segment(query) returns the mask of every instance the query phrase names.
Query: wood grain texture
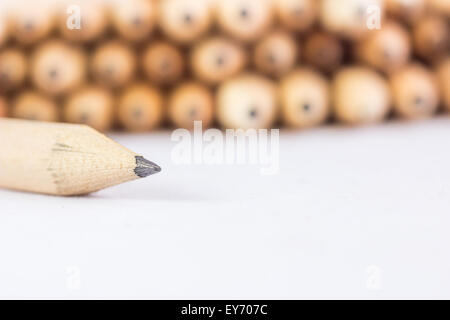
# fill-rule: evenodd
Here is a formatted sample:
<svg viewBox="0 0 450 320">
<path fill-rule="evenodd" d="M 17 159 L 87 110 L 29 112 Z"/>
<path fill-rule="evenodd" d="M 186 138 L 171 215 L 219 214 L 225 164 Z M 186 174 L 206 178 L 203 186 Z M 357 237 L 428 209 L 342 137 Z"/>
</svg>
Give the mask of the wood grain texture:
<svg viewBox="0 0 450 320">
<path fill-rule="evenodd" d="M 137 159 L 143 158 L 96 131 L 89 126 L 4 119 L 0 119 L 0 187 L 32 192 L 56 195 L 82 195 L 97 191 L 101 189 L 139 178 L 135 171 L 137 167 Z M 160 168 L 155 165 L 156 169 L 149 174 L 159 172 Z"/>
</svg>

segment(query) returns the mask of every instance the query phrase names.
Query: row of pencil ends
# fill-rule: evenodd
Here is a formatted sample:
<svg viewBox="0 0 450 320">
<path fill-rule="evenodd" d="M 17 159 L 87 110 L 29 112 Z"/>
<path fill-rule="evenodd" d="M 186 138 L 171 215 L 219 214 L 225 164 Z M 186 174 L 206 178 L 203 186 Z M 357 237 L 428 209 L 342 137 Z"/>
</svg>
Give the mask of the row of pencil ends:
<svg viewBox="0 0 450 320">
<path fill-rule="evenodd" d="M 67 40 L 84 43 L 95 41 L 112 30 L 122 38 L 131 42 L 138 42 L 147 40 L 157 31 L 171 41 L 181 44 L 188 44 L 197 40 L 212 30 L 216 29 L 242 42 L 253 42 L 266 33 L 276 23 L 291 31 L 306 32 L 319 23 L 327 30 L 352 39 L 357 38 L 367 31 L 368 7 L 378 7 L 382 14 L 386 13 L 413 25 L 428 13 L 450 16 L 450 6 L 448 0 L 274 0 L 35 0 L 15 0 L 13 8 L 8 8 L 9 14 L 0 17 L 0 45 L 10 38 L 25 46 L 37 43 L 56 31 Z M 68 19 L 68 14 L 82 13 L 82 28 L 76 28 L 76 19 Z"/>
<path fill-rule="evenodd" d="M 442 110 L 450 111 L 450 57 L 441 62 L 434 71 L 418 63 L 408 64 L 389 76 L 385 77 L 370 68 L 356 65 L 343 67 L 330 79 L 310 68 L 302 67 L 295 69 L 277 81 L 253 72 L 244 73 L 233 77 L 223 82 L 215 90 L 194 80 L 180 84 L 167 92 L 144 82 L 131 84 L 117 96 L 100 86 L 90 86 L 82 88 L 61 101 L 42 95 L 36 91 L 23 92 L 10 103 L 0 97 L 0 116 L 9 116 L 17 118 L 45 121 L 62 121 L 87 124 L 100 131 L 105 131 L 119 127 L 131 131 L 149 131 L 168 123 L 175 127 L 192 129 L 194 121 L 202 121 L 204 128 L 216 125 L 225 128 L 270 128 L 282 124 L 288 127 L 305 128 L 316 126 L 332 119 L 351 125 L 359 125 L 380 122 L 392 115 L 407 119 L 417 119 L 429 117 Z"/>
</svg>

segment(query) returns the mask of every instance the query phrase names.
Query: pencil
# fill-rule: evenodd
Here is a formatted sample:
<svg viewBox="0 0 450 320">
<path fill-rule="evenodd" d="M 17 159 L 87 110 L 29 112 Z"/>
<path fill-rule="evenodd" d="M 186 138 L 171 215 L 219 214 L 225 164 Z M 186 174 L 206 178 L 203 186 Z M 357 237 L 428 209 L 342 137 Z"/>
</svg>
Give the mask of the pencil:
<svg viewBox="0 0 450 320">
<path fill-rule="evenodd" d="M 179 80 L 182 76 L 184 71 L 184 58 L 180 50 L 175 46 L 169 43 L 160 41 L 161 42 L 152 42 L 144 51 L 142 58 L 142 64 L 145 73 L 151 82 L 161 85 L 168 84 L 172 84 Z"/>
<path fill-rule="evenodd" d="M 37 193 L 63 196 L 84 195 L 125 182 L 146 177 L 162 170 L 159 166 L 118 144 L 104 135 L 85 125 L 66 124 L 7 119 L 0 119 L 0 187 L 4 188 Z"/>
<path fill-rule="evenodd" d="M 205 35 L 212 26 L 214 21 L 214 3 L 210 0 L 197 0 L 193 1 L 179 0 L 169 0 L 165 1 L 157 1 L 157 12 L 158 24 L 164 35 L 172 41 L 179 44 L 191 44 Z"/>
<path fill-rule="evenodd" d="M 19 87 L 22 85 L 26 77 L 27 71 L 27 60 L 25 54 L 21 50 L 14 48 L 9 48 L 1 51 L 0 54 L 0 91 L 5 92 L 10 91 Z"/>
<path fill-rule="evenodd" d="M 5 117 L 8 115 L 8 106 L 6 100 L 3 96 L 0 96 L 0 118 Z"/>
<path fill-rule="evenodd" d="M 315 31 L 306 36 L 303 50 L 301 55 L 305 62 L 313 67 L 318 69 L 325 73 L 332 73 L 341 66 L 344 55 L 344 47 L 340 38 L 335 35 L 320 31 Z"/>
<path fill-rule="evenodd" d="M 299 49 L 295 37 L 289 33 L 281 30 L 275 30 L 269 33 L 256 44 L 253 54 L 253 58 L 256 68 L 260 71 L 269 75 L 277 77 L 284 75 L 292 69 L 297 60 Z"/>
</svg>

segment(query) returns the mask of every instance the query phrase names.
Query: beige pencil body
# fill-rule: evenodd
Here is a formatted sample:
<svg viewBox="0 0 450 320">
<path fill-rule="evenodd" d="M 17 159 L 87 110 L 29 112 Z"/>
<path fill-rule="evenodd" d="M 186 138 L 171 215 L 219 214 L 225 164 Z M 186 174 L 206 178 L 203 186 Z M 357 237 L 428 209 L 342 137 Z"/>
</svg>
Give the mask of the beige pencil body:
<svg viewBox="0 0 450 320">
<path fill-rule="evenodd" d="M 111 140 L 88 126 L 4 119 L 0 119 L 0 187 L 38 193 L 57 195 L 79 195 L 91 193 L 111 186 L 143 177 L 161 171 L 158 166 Z"/>
</svg>

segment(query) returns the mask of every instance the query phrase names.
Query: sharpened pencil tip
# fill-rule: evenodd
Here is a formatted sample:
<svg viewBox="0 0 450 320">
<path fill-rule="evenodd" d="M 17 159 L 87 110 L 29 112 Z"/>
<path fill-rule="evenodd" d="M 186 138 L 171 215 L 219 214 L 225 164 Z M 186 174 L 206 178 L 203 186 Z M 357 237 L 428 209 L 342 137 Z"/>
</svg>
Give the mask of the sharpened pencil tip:
<svg viewBox="0 0 450 320">
<path fill-rule="evenodd" d="M 150 175 L 157 173 L 161 171 L 161 168 L 156 164 L 148 160 L 141 156 L 136 156 L 136 167 L 134 171 L 137 176 L 141 178 L 144 178 Z"/>
</svg>

